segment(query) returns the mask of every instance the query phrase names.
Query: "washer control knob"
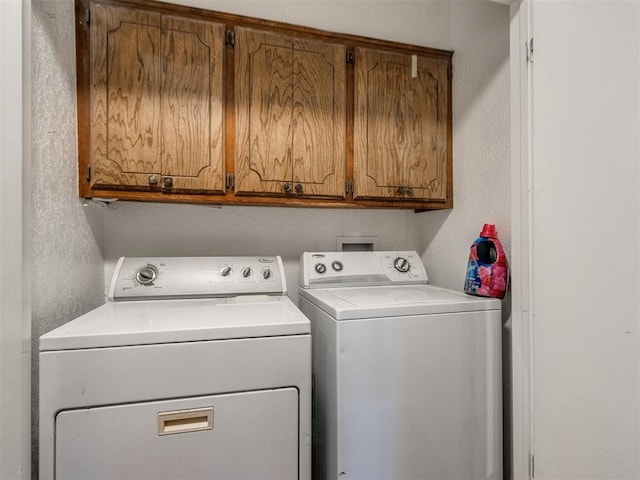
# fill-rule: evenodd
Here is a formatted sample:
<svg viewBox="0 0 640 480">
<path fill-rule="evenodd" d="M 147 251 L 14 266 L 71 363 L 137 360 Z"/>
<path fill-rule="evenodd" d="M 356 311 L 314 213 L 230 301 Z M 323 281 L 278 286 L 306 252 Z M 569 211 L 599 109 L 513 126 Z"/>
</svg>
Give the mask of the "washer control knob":
<svg viewBox="0 0 640 480">
<path fill-rule="evenodd" d="M 157 277 L 158 273 L 157 267 L 153 265 L 149 264 L 138 269 L 135 274 L 135 279 L 139 284 L 147 286 L 152 285 Z"/>
<path fill-rule="evenodd" d="M 265 269 L 264 271 L 263 269 L 262 275 L 265 280 L 268 280 L 272 275 L 272 271 L 269 269 Z"/>
<path fill-rule="evenodd" d="M 232 271 L 232 269 L 230 266 L 226 266 L 221 269 L 220 274 L 224 277 L 226 277 L 230 275 Z"/>
<path fill-rule="evenodd" d="M 402 257 L 397 257 L 394 262 L 394 268 L 400 272 L 404 273 L 408 272 L 410 268 L 410 264 L 408 260 L 406 258 Z"/>
<path fill-rule="evenodd" d="M 342 262 L 336 260 L 332 262 L 332 267 L 334 271 L 341 272 L 343 269 L 344 268 Z"/>
<path fill-rule="evenodd" d="M 324 274 L 326 271 L 326 265 L 322 263 L 319 263 L 315 265 L 315 271 L 320 274 Z"/>
<path fill-rule="evenodd" d="M 250 267 L 246 267 L 242 269 L 242 275 L 244 278 L 248 278 L 252 273 L 252 271 Z"/>
</svg>

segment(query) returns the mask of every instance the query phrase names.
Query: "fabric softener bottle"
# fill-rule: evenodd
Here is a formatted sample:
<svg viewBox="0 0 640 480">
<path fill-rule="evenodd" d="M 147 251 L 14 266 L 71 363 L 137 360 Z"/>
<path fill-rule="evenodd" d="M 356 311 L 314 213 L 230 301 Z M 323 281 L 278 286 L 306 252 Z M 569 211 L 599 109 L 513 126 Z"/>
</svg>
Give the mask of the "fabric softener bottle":
<svg viewBox="0 0 640 480">
<path fill-rule="evenodd" d="M 476 239 L 471 247 L 468 263 L 464 290 L 467 294 L 485 297 L 504 298 L 508 287 L 509 275 L 507 260 L 502 246 L 497 237 L 497 232 L 494 224 L 484 224 L 480 237 Z"/>
</svg>

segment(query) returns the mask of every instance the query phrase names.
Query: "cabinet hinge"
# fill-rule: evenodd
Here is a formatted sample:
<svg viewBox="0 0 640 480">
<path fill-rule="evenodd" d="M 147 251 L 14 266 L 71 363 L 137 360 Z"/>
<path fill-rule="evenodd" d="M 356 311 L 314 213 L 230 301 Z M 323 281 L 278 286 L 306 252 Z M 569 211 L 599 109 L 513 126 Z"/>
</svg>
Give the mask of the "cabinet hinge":
<svg viewBox="0 0 640 480">
<path fill-rule="evenodd" d="M 533 43 L 533 38 L 531 38 L 528 43 L 525 43 L 526 57 L 528 63 L 533 63 L 533 54 L 534 50 Z"/>
<path fill-rule="evenodd" d="M 229 173 L 227 174 L 226 175 L 226 183 L 225 185 L 227 189 L 233 189 L 235 186 L 235 178 L 234 174 Z"/>
<path fill-rule="evenodd" d="M 349 65 L 354 65 L 355 63 L 355 55 L 354 51 L 350 50 L 349 49 L 346 53 L 346 64 Z"/>
<path fill-rule="evenodd" d="M 235 45 L 235 33 L 232 31 L 230 30 L 226 32 L 226 45 L 229 46 L 234 47 Z"/>
<path fill-rule="evenodd" d="M 345 193 L 348 194 L 353 194 L 354 190 L 354 185 L 353 180 L 347 180 L 345 183 Z"/>
<path fill-rule="evenodd" d="M 91 165 L 87 165 L 86 175 L 86 179 L 87 183 L 90 183 L 91 181 Z"/>
</svg>

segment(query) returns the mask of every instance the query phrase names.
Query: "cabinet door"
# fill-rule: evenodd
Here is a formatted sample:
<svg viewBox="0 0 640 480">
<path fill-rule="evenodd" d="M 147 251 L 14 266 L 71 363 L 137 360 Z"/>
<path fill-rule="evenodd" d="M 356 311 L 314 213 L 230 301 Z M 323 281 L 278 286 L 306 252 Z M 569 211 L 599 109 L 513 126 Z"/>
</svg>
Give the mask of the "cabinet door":
<svg viewBox="0 0 640 480">
<path fill-rule="evenodd" d="M 163 64 L 162 101 L 162 169 L 163 179 L 171 178 L 172 190 L 181 191 L 224 192 L 223 78 L 224 66 L 224 25 L 170 16 L 162 16 L 162 60 Z"/>
<path fill-rule="evenodd" d="M 91 4 L 90 50 L 91 126 L 90 144 L 91 188 L 151 189 L 168 187 L 169 190 L 223 192 L 222 77 L 223 73 L 222 42 L 225 26 L 169 16 L 143 10 Z"/>
<path fill-rule="evenodd" d="M 346 125 L 346 51 L 344 46 L 315 41 L 297 40 L 294 45 L 294 78 L 292 124 L 293 132 L 293 183 L 297 193 L 299 184 L 303 189 L 298 193 L 305 195 L 343 197 L 345 193 Z"/>
<path fill-rule="evenodd" d="M 354 198 L 387 198 L 415 200 L 446 201 L 448 176 L 448 115 L 448 59 L 358 48 L 356 52 L 355 74 L 354 155 Z"/>
<path fill-rule="evenodd" d="M 160 46 L 160 14 L 146 11 L 91 4 L 90 50 L 91 124 L 91 186 L 103 188 L 122 186 L 139 187 L 149 186 L 149 175 L 161 176 L 160 110 L 161 72 L 158 53 Z"/>
<path fill-rule="evenodd" d="M 278 34 L 243 28 L 236 28 L 236 130 L 237 142 L 235 171 L 236 179 L 236 194 L 254 193 L 343 197 L 345 192 L 346 84 L 345 47 L 318 41 L 302 40 Z"/>
</svg>

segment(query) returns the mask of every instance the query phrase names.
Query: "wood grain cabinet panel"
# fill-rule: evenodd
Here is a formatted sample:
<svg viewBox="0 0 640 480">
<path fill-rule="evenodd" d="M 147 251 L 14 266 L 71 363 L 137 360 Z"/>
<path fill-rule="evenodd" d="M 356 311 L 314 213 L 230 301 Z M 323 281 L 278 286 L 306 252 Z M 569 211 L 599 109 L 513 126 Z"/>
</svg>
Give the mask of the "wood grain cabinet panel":
<svg viewBox="0 0 640 480">
<path fill-rule="evenodd" d="M 290 36 L 247 28 L 237 27 L 235 31 L 236 158 L 235 165 L 235 194 L 257 194 L 343 198 L 345 194 L 346 124 L 346 48 L 342 45 L 335 45 L 327 42 L 295 38 Z"/>
<path fill-rule="evenodd" d="M 355 52 L 354 175 L 354 198 L 391 198 L 401 200 L 448 202 L 448 187 L 450 179 L 449 134 L 449 84 L 448 77 L 450 58 L 361 48 L 357 48 Z"/>
<path fill-rule="evenodd" d="M 224 193 L 223 77 L 224 71 L 224 25 L 150 11 L 92 2 L 90 32 L 90 176 L 91 188 L 142 190 L 189 193 Z"/>
</svg>

